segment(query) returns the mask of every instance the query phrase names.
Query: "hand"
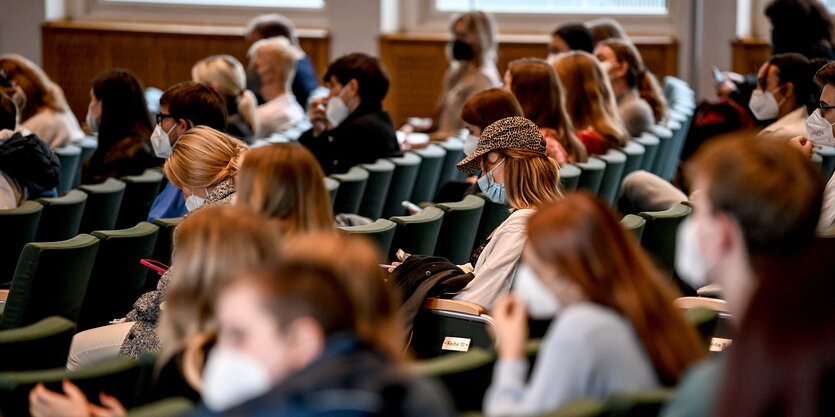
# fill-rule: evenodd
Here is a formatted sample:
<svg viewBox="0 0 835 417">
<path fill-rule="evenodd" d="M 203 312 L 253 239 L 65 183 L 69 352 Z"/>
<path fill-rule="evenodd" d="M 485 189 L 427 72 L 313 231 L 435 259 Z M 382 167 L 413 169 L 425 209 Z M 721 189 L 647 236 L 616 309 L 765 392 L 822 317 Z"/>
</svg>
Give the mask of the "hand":
<svg viewBox="0 0 835 417">
<path fill-rule="evenodd" d="M 328 124 L 326 116 L 326 98 L 323 97 L 312 100 L 309 110 L 309 117 L 313 127 L 313 132 L 314 136 L 319 136 L 328 129 Z"/>
<path fill-rule="evenodd" d="M 470 176 L 465 179 L 465 182 L 472 185 L 473 184 L 477 184 L 478 178 L 480 177 L 476 176 Z"/>
<path fill-rule="evenodd" d="M 498 354 L 500 359 L 516 359 L 525 357 L 525 345 L 529 335 L 526 310 L 523 304 L 519 298 L 513 294 L 509 293 L 499 298 L 492 311 L 492 315 L 495 326 L 496 335 L 496 339 L 498 343 Z"/>
<path fill-rule="evenodd" d="M 102 392 L 99 395 L 99 400 L 103 406 L 98 406 L 94 404 L 90 404 L 89 409 L 90 415 L 97 417 L 121 417 L 127 415 L 127 411 L 118 399 Z"/>
<path fill-rule="evenodd" d="M 68 380 L 64 380 L 62 386 L 64 394 L 59 393 L 48 390 L 42 383 L 37 384 L 29 393 L 29 404 L 30 414 L 34 417 L 53 417 L 57 416 L 68 417 L 87 417 L 90 415 L 89 404 L 85 395 L 78 387 Z"/>
<path fill-rule="evenodd" d="M 790 139 L 789 143 L 800 150 L 805 154 L 806 154 L 811 158 L 814 153 L 814 145 L 811 141 L 806 138 L 802 136 L 797 136 Z"/>
<path fill-rule="evenodd" d="M 388 272 L 391 273 L 400 265 L 403 263 L 401 262 L 393 262 L 390 264 L 394 266 L 393 267 L 388 269 Z"/>
</svg>

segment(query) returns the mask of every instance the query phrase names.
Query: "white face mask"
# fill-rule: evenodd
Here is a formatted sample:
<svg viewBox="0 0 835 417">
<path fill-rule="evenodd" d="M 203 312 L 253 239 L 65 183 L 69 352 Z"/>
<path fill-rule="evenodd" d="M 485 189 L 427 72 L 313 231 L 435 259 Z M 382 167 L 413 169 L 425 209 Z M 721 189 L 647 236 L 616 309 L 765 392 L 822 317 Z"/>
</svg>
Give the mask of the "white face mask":
<svg viewBox="0 0 835 417">
<path fill-rule="evenodd" d="M 201 394 L 202 399 L 207 408 L 215 413 L 224 411 L 266 393 L 271 387 L 270 377 L 264 366 L 255 359 L 235 350 L 217 346 L 209 353 L 203 374 L 203 386 Z"/>
<path fill-rule="evenodd" d="M 680 224 L 677 233 L 676 242 L 675 269 L 681 279 L 694 290 L 703 287 L 708 284 L 707 279 L 707 272 L 716 265 L 717 259 L 707 260 L 701 250 L 700 243 L 701 234 L 696 221 L 689 217 Z"/>
<path fill-rule="evenodd" d="M 328 121 L 334 128 L 338 126 L 349 116 L 350 112 L 348 106 L 341 97 L 347 85 L 342 88 L 342 89 L 338 95 L 330 98 L 327 103 L 326 110 L 326 117 Z"/>
<path fill-rule="evenodd" d="M 605 75 L 609 76 L 609 72 L 612 70 L 613 66 L 612 62 L 606 61 L 602 61 L 600 64 Z"/>
<path fill-rule="evenodd" d="M 188 197 L 187 197 L 185 201 L 185 205 L 188 211 L 191 212 L 197 209 L 206 203 L 206 198 L 200 197 L 193 193 Z M 208 196 L 208 192 L 206 189 L 206 195 Z"/>
<path fill-rule="evenodd" d="M 170 142 L 170 135 L 176 127 L 176 123 L 167 133 L 162 129 L 161 124 L 157 124 L 150 138 L 150 139 L 155 155 L 160 158 L 168 158 L 172 152 L 172 146 Z"/>
<path fill-rule="evenodd" d="M 530 317 L 534 319 L 550 319 L 554 317 L 560 309 L 560 305 L 559 301 L 552 290 L 542 283 L 533 270 L 523 262 L 520 262 L 513 283 L 513 291 L 522 301 Z"/>
<path fill-rule="evenodd" d="M 818 108 L 806 119 L 806 126 L 807 136 L 814 144 L 824 146 L 835 146 L 835 135 L 833 135 L 832 127 L 835 123 L 831 123 L 822 116 L 820 108 Z"/>
<path fill-rule="evenodd" d="M 92 113 L 88 107 L 88 112 L 86 116 L 86 123 L 89 129 L 92 133 L 98 133 L 99 127 L 98 123 L 95 116 Z"/>
<path fill-rule="evenodd" d="M 476 149 L 479 137 L 472 135 L 468 135 L 465 140 L 464 143 L 463 151 L 465 155 L 469 155 L 473 153 Z"/>
<path fill-rule="evenodd" d="M 755 89 L 752 94 L 749 100 L 749 107 L 757 120 L 768 120 L 777 118 L 779 114 L 779 106 L 783 104 L 786 100 L 785 96 L 780 102 L 777 101 L 772 92 Z M 783 87 L 780 87 L 774 91 L 778 91 Z"/>
</svg>

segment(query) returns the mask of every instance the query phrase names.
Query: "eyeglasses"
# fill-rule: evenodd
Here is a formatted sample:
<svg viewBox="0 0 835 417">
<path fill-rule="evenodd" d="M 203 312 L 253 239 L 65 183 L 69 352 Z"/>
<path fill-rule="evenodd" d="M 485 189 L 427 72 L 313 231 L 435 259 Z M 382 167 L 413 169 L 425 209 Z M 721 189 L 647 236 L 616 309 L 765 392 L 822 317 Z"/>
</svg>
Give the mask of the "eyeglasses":
<svg viewBox="0 0 835 417">
<path fill-rule="evenodd" d="M 827 110 L 835 108 L 835 106 L 825 105 L 825 104 L 821 102 L 818 106 L 820 109 L 822 114 Z"/>
<path fill-rule="evenodd" d="M 156 124 L 160 124 L 162 121 L 163 120 L 167 118 L 177 118 L 176 116 L 169 114 L 159 113 L 155 115 L 156 120 Z"/>
</svg>

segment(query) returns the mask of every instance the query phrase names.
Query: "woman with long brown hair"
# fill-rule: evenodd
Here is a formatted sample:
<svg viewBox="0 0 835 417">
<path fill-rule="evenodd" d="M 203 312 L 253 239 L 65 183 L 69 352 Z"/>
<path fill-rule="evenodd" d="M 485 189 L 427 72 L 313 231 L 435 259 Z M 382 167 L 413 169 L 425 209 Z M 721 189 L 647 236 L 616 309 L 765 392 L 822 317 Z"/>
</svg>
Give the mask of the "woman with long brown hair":
<svg viewBox="0 0 835 417">
<path fill-rule="evenodd" d="M 528 330 L 525 308 L 518 297 L 510 295 L 500 300 L 492 311 L 496 327 L 499 357 L 491 387 L 485 399 L 484 410 L 486 415 L 529 415 L 547 412 L 580 398 L 604 399 L 614 392 L 628 392 L 674 384 L 686 366 L 705 355 L 698 335 L 672 303 L 677 294 L 670 284 L 659 274 L 630 233 L 621 227 L 617 219 L 604 202 L 586 193 L 573 193 L 558 203 L 542 209 L 532 216 L 528 225 L 528 239 L 523 258 L 535 273 L 545 292 L 560 309 L 547 331 L 530 379 L 526 381 L 527 365 L 523 352 Z"/>
<path fill-rule="evenodd" d="M 598 60 L 591 54 L 579 50 L 559 55 L 554 65 L 561 84 L 565 89 L 566 112 L 576 128 L 576 134 L 590 155 L 605 154 L 609 149 L 625 145 L 629 135 L 617 110 L 614 94 L 609 81 Z"/>
<path fill-rule="evenodd" d="M 545 61 L 534 58 L 525 58 L 509 62 L 505 77 L 505 88 L 512 92 L 521 105 L 526 117 L 539 126 L 545 140 L 549 155 L 561 164 L 567 163 L 586 162 L 588 155 L 585 147 L 579 140 L 574 132 L 574 126 L 566 114 L 562 88 L 557 78 L 554 68 Z"/>
</svg>

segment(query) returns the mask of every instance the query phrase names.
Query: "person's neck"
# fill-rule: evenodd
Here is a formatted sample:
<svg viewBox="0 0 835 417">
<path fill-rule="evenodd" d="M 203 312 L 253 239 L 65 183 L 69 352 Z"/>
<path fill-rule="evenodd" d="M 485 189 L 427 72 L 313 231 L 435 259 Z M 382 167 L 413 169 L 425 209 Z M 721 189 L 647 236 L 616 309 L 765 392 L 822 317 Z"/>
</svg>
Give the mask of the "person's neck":
<svg viewBox="0 0 835 417">
<path fill-rule="evenodd" d="M 270 83 L 262 86 L 261 91 L 265 101 L 269 101 L 273 99 L 281 96 L 286 93 L 287 89 L 283 83 Z"/>
<path fill-rule="evenodd" d="M 612 89 L 615 96 L 619 98 L 620 97 L 631 89 L 626 83 L 624 77 L 619 77 L 611 80 Z"/>
<path fill-rule="evenodd" d="M 727 259 L 715 269 L 715 276 L 719 279 L 711 280 L 713 282 L 719 282 L 723 288 L 723 297 L 728 304 L 732 317 L 731 321 L 734 326 L 738 328 L 748 307 L 750 299 L 755 291 L 758 280 L 747 253 L 742 253 L 738 250 L 732 250 Z"/>
<path fill-rule="evenodd" d="M 779 106 L 778 119 L 783 117 L 795 110 L 800 106 L 795 97 L 788 98 Z"/>
</svg>

